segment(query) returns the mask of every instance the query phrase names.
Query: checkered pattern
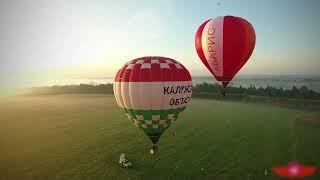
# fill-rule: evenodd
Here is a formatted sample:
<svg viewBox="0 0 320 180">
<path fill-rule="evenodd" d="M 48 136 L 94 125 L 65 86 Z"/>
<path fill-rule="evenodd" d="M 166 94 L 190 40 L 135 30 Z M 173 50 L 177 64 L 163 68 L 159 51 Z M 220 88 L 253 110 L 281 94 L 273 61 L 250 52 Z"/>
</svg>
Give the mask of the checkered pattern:
<svg viewBox="0 0 320 180">
<path fill-rule="evenodd" d="M 145 129 L 148 128 L 157 129 L 163 127 L 161 128 L 166 128 L 170 123 L 176 120 L 175 116 L 179 116 L 178 115 L 172 114 L 168 114 L 167 118 L 163 119 L 160 119 L 160 115 L 152 115 L 152 119 L 150 120 L 146 119 L 145 120 L 143 115 L 136 115 L 136 118 L 134 118 L 128 113 L 127 115 L 130 120 L 133 121 L 134 125 L 138 127 L 140 126 Z"/>
<path fill-rule="evenodd" d="M 144 57 L 144 58 L 133 60 L 126 63 L 126 69 L 133 69 L 134 66 L 140 64 L 141 64 L 140 68 L 143 69 L 151 69 L 151 65 L 154 64 L 160 64 L 160 68 L 162 69 L 166 68 L 170 69 L 170 66 L 168 65 L 173 64 L 177 69 L 181 69 L 183 68 L 181 64 L 176 61 L 172 59 L 163 58 L 151 57 L 151 62 L 148 58 L 150 57 Z"/>
<path fill-rule="evenodd" d="M 132 60 L 126 63 L 117 73 L 115 78 L 115 82 L 162 82 L 191 81 L 192 79 L 190 74 L 186 68 L 180 63 L 173 59 L 168 58 L 164 57 L 154 56 L 146 56 L 148 57 L 143 57 Z"/>
<path fill-rule="evenodd" d="M 126 112 L 129 119 L 136 127 L 140 127 L 146 131 L 151 132 L 162 132 L 168 128 L 178 117 L 178 115 L 186 108 L 180 108 L 176 109 L 162 110 L 157 111 L 149 110 L 136 110 L 138 111 L 133 110 L 129 110 L 125 109 Z"/>
</svg>

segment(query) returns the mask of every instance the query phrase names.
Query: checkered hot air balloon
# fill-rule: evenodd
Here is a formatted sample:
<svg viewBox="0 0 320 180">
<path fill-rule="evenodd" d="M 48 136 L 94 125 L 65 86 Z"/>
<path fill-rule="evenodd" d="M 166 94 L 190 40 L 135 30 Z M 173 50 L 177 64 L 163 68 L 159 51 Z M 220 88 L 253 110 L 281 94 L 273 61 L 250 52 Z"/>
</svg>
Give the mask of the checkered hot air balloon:
<svg viewBox="0 0 320 180">
<path fill-rule="evenodd" d="M 137 127 L 144 131 L 151 141 L 154 148 L 163 132 L 171 126 L 174 121 L 176 121 L 179 115 L 186 107 L 190 103 L 192 92 L 192 79 L 187 69 L 180 63 L 170 58 L 154 56 L 148 56 L 135 59 L 128 62 L 117 72 L 114 82 L 114 92 L 115 98 L 119 106 L 124 109 L 130 121 Z"/>
</svg>

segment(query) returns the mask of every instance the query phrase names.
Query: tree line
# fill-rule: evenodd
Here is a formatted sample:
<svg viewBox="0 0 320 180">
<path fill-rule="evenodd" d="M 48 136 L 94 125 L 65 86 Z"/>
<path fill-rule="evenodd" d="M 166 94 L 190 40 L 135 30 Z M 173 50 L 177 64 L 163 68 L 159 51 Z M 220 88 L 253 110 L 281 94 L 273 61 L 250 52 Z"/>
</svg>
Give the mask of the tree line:
<svg viewBox="0 0 320 180">
<path fill-rule="evenodd" d="M 251 85 L 250 87 L 246 88 L 241 86 L 239 87 L 228 87 L 225 89 L 227 94 L 246 96 L 247 95 L 254 96 L 275 97 L 289 98 L 304 99 L 320 99 L 320 93 L 317 92 L 312 90 L 305 86 L 303 86 L 299 88 L 295 86 L 294 86 L 290 89 L 277 88 L 273 86 L 262 87 L 256 88 L 255 86 Z M 193 87 L 193 94 L 197 95 L 204 94 L 219 94 L 220 92 L 221 87 L 217 84 L 211 84 L 204 82 L 205 83 L 198 84 Z"/>
<path fill-rule="evenodd" d="M 299 88 L 294 86 L 290 89 L 277 88 L 272 86 L 262 87 L 257 88 L 252 85 L 247 88 L 241 86 L 239 87 L 226 87 L 226 93 L 228 97 L 228 95 L 239 96 L 253 96 L 276 97 L 284 98 L 307 99 L 320 99 L 320 93 L 317 92 L 310 89 L 305 86 Z M 58 94 L 113 94 L 113 84 L 110 83 L 106 84 L 93 85 L 91 84 L 69 85 L 61 86 L 39 87 L 32 88 L 27 94 L 37 95 Z M 212 84 L 204 82 L 203 83 L 192 86 L 192 97 L 210 97 L 219 96 L 221 88 L 218 84 Z"/>
</svg>

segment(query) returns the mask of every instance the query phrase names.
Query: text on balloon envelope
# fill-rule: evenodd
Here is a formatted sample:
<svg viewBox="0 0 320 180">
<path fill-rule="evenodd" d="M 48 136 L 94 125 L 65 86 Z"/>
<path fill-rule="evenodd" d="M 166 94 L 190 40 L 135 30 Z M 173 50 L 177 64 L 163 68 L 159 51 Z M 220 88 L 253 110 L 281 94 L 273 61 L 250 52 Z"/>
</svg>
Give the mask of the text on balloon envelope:
<svg viewBox="0 0 320 180">
<path fill-rule="evenodd" d="M 164 94 L 179 94 L 188 93 L 192 92 L 192 86 L 190 85 L 186 86 L 175 86 L 177 87 L 171 86 L 172 87 L 168 86 L 164 86 Z"/>
<path fill-rule="evenodd" d="M 218 61 L 216 56 L 217 54 L 217 53 L 214 47 L 215 43 L 215 37 L 216 39 L 215 33 L 216 31 L 214 27 L 212 26 L 210 26 L 207 31 L 207 39 L 208 44 L 207 49 L 209 53 L 209 59 L 212 59 L 213 65 L 216 71 L 219 71 Z"/>
<path fill-rule="evenodd" d="M 184 97 L 186 98 L 181 98 L 173 99 L 175 98 L 170 99 L 169 104 L 169 105 L 174 106 L 172 105 L 177 105 L 175 106 L 182 104 L 180 105 L 185 104 L 187 104 L 190 100 L 192 98 L 188 97 Z"/>
</svg>

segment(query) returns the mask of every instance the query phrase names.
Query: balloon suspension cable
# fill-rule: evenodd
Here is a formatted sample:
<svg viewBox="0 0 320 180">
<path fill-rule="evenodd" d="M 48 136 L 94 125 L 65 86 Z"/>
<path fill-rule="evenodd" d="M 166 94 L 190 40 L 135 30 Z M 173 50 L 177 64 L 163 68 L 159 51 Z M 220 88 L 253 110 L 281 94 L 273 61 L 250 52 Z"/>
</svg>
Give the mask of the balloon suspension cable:
<svg viewBox="0 0 320 180">
<path fill-rule="evenodd" d="M 226 88 L 229 83 L 229 81 L 222 81 L 222 85 L 220 87 L 220 91 L 222 96 L 225 97 L 226 95 Z"/>
<path fill-rule="evenodd" d="M 226 88 L 222 86 L 220 86 L 220 92 L 223 97 L 227 96 L 226 95 Z"/>
<path fill-rule="evenodd" d="M 152 144 L 150 148 L 150 154 L 154 155 L 157 154 L 158 150 L 158 147 L 154 144 Z"/>
<path fill-rule="evenodd" d="M 175 138 L 176 135 L 175 128 L 176 130 L 175 126 L 175 122 L 173 122 L 172 133 L 172 134 Z"/>
</svg>

